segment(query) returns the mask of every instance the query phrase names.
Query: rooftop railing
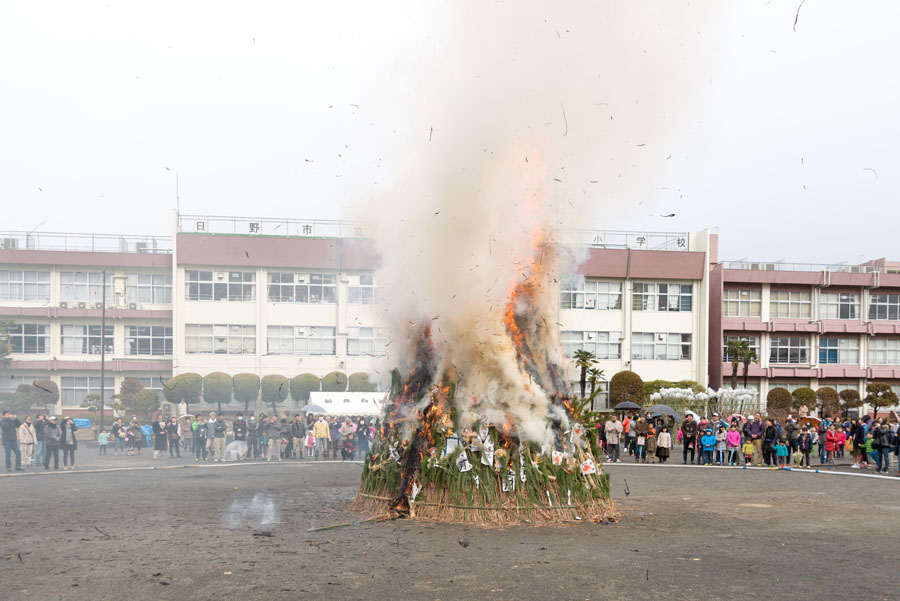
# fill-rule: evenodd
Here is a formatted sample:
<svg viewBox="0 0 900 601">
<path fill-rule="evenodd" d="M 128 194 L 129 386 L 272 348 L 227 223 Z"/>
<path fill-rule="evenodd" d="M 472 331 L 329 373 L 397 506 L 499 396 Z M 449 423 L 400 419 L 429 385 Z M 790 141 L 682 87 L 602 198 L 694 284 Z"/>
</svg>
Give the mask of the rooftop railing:
<svg viewBox="0 0 900 601">
<path fill-rule="evenodd" d="M 65 251 L 132 253 L 167 254 L 172 253 L 172 238 L 164 236 L 151 236 L 46 232 L 0 231 L 0 249 L 18 250 Z"/>
<path fill-rule="evenodd" d="M 812 263 L 792 263 L 780 261 L 774 262 L 739 261 L 722 262 L 725 269 L 771 271 L 828 272 L 851 273 L 878 273 L 881 269 L 875 265 L 820 264 Z"/>
<path fill-rule="evenodd" d="M 240 235 L 264 235 L 310 237 L 363 238 L 371 235 L 371 224 L 359 221 L 241 217 L 235 216 L 178 215 L 179 232 Z M 565 230 L 560 237 L 564 243 L 585 245 L 597 247 L 687 251 L 690 245 L 689 232 L 614 231 L 610 230 Z"/>
</svg>

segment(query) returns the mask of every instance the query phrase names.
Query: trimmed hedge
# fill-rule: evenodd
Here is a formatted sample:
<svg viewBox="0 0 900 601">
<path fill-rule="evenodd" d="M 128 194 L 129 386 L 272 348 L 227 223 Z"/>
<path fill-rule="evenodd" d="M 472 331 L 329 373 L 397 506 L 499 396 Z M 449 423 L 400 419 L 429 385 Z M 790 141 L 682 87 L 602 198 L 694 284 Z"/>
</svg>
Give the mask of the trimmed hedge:
<svg viewBox="0 0 900 601">
<path fill-rule="evenodd" d="M 635 373 L 626 369 L 617 373 L 610 379 L 609 392 L 610 405 L 614 407 L 617 403 L 628 401 L 643 405 L 645 401 L 643 380 Z"/>
<path fill-rule="evenodd" d="M 769 391 L 767 398 L 767 413 L 770 418 L 783 419 L 787 416 L 791 408 L 792 402 L 792 395 L 788 390 L 782 387 L 776 387 Z"/>
<path fill-rule="evenodd" d="M 373 392 L 377 391 L 378 386 L 369 380 L 368 374 L 363 372 L 357 372 L 349 376 L 349 392 Z"/>
<path fill-rule="evenodd" d="M 336 371 L 328 374 L 322 378 L 322 391 L 329 392 L 343 392 L 347 390 L 348 379 L 345 373 Z"/>
<path fill-rule="evenodd" d="M 291 379 L 290 384 L 290 390 L 291 396 L 298 404 L 302 402 L 305 403 L 309 401 L 310 393 L 314 391 L 319 391 L 321 386 L 321 382 L 319 378 L 313 374 L 308 373 L 298 375 Z"/>
</svg>

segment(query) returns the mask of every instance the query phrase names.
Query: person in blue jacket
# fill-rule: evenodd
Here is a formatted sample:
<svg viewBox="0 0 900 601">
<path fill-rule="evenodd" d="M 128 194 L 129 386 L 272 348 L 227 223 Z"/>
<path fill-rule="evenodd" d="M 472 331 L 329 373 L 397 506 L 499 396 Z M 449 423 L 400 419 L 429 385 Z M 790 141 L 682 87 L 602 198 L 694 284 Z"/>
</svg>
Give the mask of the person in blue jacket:
<svg viewBox="0 0 900 601">
<path fill-rule="evenodd" d="M 713 461 L 714 451 L 716 443 L 716 438 L 711 429 L 707 428 L 700 441 L 702 451 L 703 465 L 712 465 Z"/>
</svg>

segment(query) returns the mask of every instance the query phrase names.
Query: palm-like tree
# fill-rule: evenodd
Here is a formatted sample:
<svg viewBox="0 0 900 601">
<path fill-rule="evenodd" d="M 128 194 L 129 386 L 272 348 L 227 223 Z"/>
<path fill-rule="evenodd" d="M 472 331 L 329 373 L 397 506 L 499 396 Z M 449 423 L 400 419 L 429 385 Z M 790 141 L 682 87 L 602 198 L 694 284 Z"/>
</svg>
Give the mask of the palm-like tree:
<svg viewBox="0 0 900 601">
<path fill-rule="evenodd" d="M 590 384 L 590 390 L 591 410 L 593 410 L 593 400 L 597 392 L 596 388 L 597 384 L 603 380 L 604 376 L 604 370 L 591 367 L 587 370 L 587 380 Z"/>
<path fill-rule="evenodd" d="M 741 351 L 740 359 L 744 366 L 743 379 L 743 385 L 745 389 L 747 388 L 749 367 L 751 363 L 758 362 L 758 357 L 756 351 L 750 348 L 747 342 L 747 347 Z"/>
<path fill-rule="evenodd" d="M 587 372 L 593 365 L 596 361 L 595 355 L 589 351 L 579 349 L 574 352 L 573 356 L 576 365 L 580 370 L 580 384 L 581 398 L 585 398 L 586 392 L 587 376 Z"/>
<path fill-rule="evenodd" d="M 728 340 L 725 346 L 725 351 L 726 357 L 730 357 L 732 366 L 731 385 L 732 389 L 737 389 L 737 380 L 739 367 L 741 363 L 744 352 L 749 349 L 749 342 L 745 340 Z"/>
</svg>

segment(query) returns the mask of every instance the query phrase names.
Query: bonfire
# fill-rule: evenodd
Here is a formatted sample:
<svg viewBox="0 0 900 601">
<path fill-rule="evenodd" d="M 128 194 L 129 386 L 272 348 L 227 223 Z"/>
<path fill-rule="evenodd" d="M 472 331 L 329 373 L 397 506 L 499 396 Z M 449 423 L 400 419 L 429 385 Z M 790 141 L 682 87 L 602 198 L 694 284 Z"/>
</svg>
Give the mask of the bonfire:
<svg viewBox="0 0 900 601">
<path fill-rule="evenodd" d="M 385 405 L 380 431 L 364 463 L 361 486 L 354 506 L 370 514 L 483 524 L 550 523 L 608 519 L 615 511 L 609 499 L 608 476 L 602 472 L 595 432 L 595 416 L 584 411 L 584 402 L 575 398 L 566 379 L 552 308 L 556 292 L 552 284 L 560 248 L 542 231 L 509 290 L 507 303 L 489 312 L 493 328 L 477 328 L 484 340 L 462 340 L 443 353 L 433 339 L 434 321 L 427 319 L 408 322 L 415 342 L 405 372 L 394 370 L 389 400 Z"/>
</svg>

